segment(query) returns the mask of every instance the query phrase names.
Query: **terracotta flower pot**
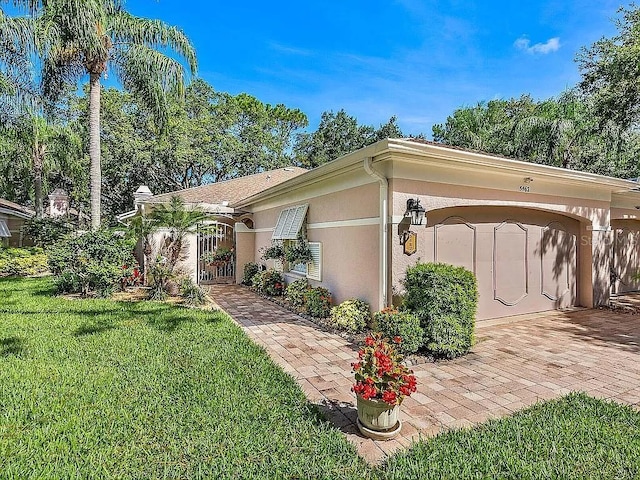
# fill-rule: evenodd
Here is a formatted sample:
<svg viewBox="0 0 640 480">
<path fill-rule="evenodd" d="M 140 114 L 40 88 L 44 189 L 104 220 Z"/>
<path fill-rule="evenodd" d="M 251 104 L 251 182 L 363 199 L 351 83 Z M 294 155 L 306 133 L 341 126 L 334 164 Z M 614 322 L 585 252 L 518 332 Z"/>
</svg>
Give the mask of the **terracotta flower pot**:
<svg viewBox="0 0 640 480">
<path fill-rule="evenodd" d="M 358 426 L 360 430 L 365 436 L 378 440 L 386 440 L 395 437 L 399 432 L 402 426 L 399 417 L 400 405 L 391 405 L 381 400 L 367 400 L 358 395 L 357 400 Z"/>
</svg>

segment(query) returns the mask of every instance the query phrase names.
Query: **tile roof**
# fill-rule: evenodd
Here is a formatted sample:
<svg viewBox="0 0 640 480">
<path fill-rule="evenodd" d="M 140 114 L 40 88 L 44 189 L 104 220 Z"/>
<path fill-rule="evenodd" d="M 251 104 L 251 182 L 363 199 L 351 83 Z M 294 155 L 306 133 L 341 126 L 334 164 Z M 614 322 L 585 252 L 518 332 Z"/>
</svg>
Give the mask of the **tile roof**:
<svg viewBox="0 0 640 480">
<path fill-rule="evenodd" d="M 14 210 L 24 215 L 33 216 L 36 212 L 26 207 L 10 201 L 0 198 L 0 207 L 5 208 L 9 210 Z"/>
<path fill-rule="evenodd" d="M 143 202 L 148 203 L 163 203 L 169 201 L 172 196 L 180 196 L 185 203 L 221 204 L 226 201 L 231 205 L 306 172 L 306 169 L 298 167 L 286 167 L 228 180 L 152 196 Z"/>
</svg>

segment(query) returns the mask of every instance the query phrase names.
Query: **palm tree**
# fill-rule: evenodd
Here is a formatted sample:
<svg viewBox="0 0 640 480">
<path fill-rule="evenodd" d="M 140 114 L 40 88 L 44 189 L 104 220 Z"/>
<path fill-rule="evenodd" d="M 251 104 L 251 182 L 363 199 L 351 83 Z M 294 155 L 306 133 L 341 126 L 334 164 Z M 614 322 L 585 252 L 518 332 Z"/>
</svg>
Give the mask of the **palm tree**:
<svg viewBox="0 0 640 480">
<path fill-rule="evenodd" d="M 114 73 L 125 88 L 141 98 L 156 116 L 160 127 L 166 123 L 167 116 L 166 97 L 172 93 L 183 95 L 185 74 L 182 63 L 163 52 L 168 48 L 188 62 L 191 73 L 195 74 L 197 67 L 195 52 L 188 38 L 180 29 L 168 25 L 161 21 L 135 17 L 124 10 L 119 0 L 13 0 L 15 4 L 28 8 L 31 12 L 32 28 L 35 33 L 35 49 L 43 62 L 41 84 L 46 97 L 55 102 L 69 85 L 73 85 L 88 74 L 89 80 L 89 140 L 91 203 L 91 224 L 94 229 L 100 227 L 101 217 L 100 112 L 101 77 L 109 72 Z"/>
<path fill-rule="evenodd" d="M 7 16 L 0 7 L 0 126 L 5 126 L 19 114 L 24 106 L 33 106 L 34 89 L 33 84 L 33 72 L 34 68 L 31 56 L 24 52 L 34 52 L 33 23 L 27 18 L 16 18 Z"/>
<path fill-rule="evenodd" d="M 149 258 L 152 252 L 152 241 L 153 235 L 160 226 L 154 217 L 141 214 L 133 217 L 129 223 L 127 235 L 135 241 L 141 240 L 143 249 L 143 279 L 145 283 L 148 281 L 148 272 Z"/>
<path fill-rule="evenodd" d="M 34 76 L 35 64 L 37 62 L 33 18 L 27 17 L 8 17 L 0 8 L 0 111 L 3 115 L 0 119 L 0 128 L 8 134 L 30 162 L 33 178 L 36 217 L 41 218 L 43 214 L 43 194 L 44 172 L 47 159 L 48 153 L 60 153 L 64 149 L 66 157 L 78 153 L 79 138 L 67 125 L 55 125 L 47 121 L 44 114 L 45 109 L 43 99 Z M 33 7 L 26 2 L 24 6 Z"/>
<path fill-rule="evenodd" d="M 151 214 L 152 221 L 159 227 L 164 227 L 169 229 L 169 240 L 165 248 L 168 264 L 172 272 L 181 257 L 185 243 L 185 238 L 188 232 L 207 218 L 206 214 L 198 210 L 188 209 L 182 199 L 177 196 L 172 196 L 168 204 L 161 204 L 155 207 Z"/>
</svg>

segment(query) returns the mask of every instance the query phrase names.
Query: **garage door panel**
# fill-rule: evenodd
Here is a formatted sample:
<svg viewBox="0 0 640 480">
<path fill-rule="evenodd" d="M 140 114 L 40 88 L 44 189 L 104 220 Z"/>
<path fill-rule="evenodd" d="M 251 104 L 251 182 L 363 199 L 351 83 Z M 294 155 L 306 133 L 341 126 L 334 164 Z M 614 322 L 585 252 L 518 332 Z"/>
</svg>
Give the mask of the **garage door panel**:
<svg viewBox="0 0 640 480">
<path fill-rule="evenodd" d="M 527 209 L 492 207 L 461 207 L 448 209 L 430 217 L 434 256 L 436 261 L 462 266 L 475 272 L 478 283 L 479 302 L 477 320 L 555 309 L 575 305 L 577 297 L 577 258 L 579 223 L 575 220 L 555 214 Z"/>
<path fill-rule="evenodd" d="M 559 223 L 553 223 L 543 228 L 538 249 L 541 261 L 541 293 L 550 300 L 557 302 L 559 306 L 573 303 L 576 256 L 576 236 L 567 232 L 565 226 Z"/>
<path fill-rule="evenodd" d="M 516 222 L 504 222 L 494 228 L 494 251 L 493 260 L 494 282 L 494 299 L 507 306 L 514 306 L 521 302 L 528 294 L 529 287 L 528 252 L 527 243 L 528 229 Z"/>
<path fill-rule="evenodd" d="M 612 222 L 612 224 L 618 224 L 615 230 L 614 247 L 614 267 L 615 277 L 614 287 L 615 293 L 621 293 L 640 290 L 640 281 L 633 278 L 640 270 L 640 227 L 634 223 L 628 224 L 625 222 Z"/>
<path fill-rule="evenodd" d="M 436 225 L 434 230 L 435 238 L 434 242 L 435 248 L 434 258 L 437 262 L 450 264 L 463 267 L 476 274 L 476 228 L 461 217 L 451 217 L 444 220 L 442 224 Z"/>
</svg>

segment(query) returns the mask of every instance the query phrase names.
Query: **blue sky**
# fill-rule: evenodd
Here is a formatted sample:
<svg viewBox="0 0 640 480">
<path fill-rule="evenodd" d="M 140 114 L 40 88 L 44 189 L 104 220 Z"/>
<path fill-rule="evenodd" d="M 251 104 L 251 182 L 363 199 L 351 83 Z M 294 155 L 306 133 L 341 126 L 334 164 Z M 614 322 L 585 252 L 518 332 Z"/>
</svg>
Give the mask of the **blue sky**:
<svg viewBox="0 0 640 480">
<path fill-rule="evenodd" d="M 540 1 L 402 0 L 358 0 L 295 2 L 167 0 L 127 0 L 126 6 L 133 14 L 160 19 L 182 28 L 193 41 L 199 58 L 199 75 L 213 85 L 216 90 L 234 93 L 247 92 L 268 103 L 281 103 L 303 110 L 309 117 L 311 129 L 316 129 L 322 111 L 343 108 L 362 123 L 378 125 L 395 114 L 404 133 L 431 133 L 432 124 L 442 122 L 458 107 L 496 98 L 507 98 L 529 92 L 534 98 L 548 98 L 577 83 L 580 74 L 574 59 L 579 48 L 616 32 L 612 22 L 621 3 L 607 0 Z"/>
</svg>

